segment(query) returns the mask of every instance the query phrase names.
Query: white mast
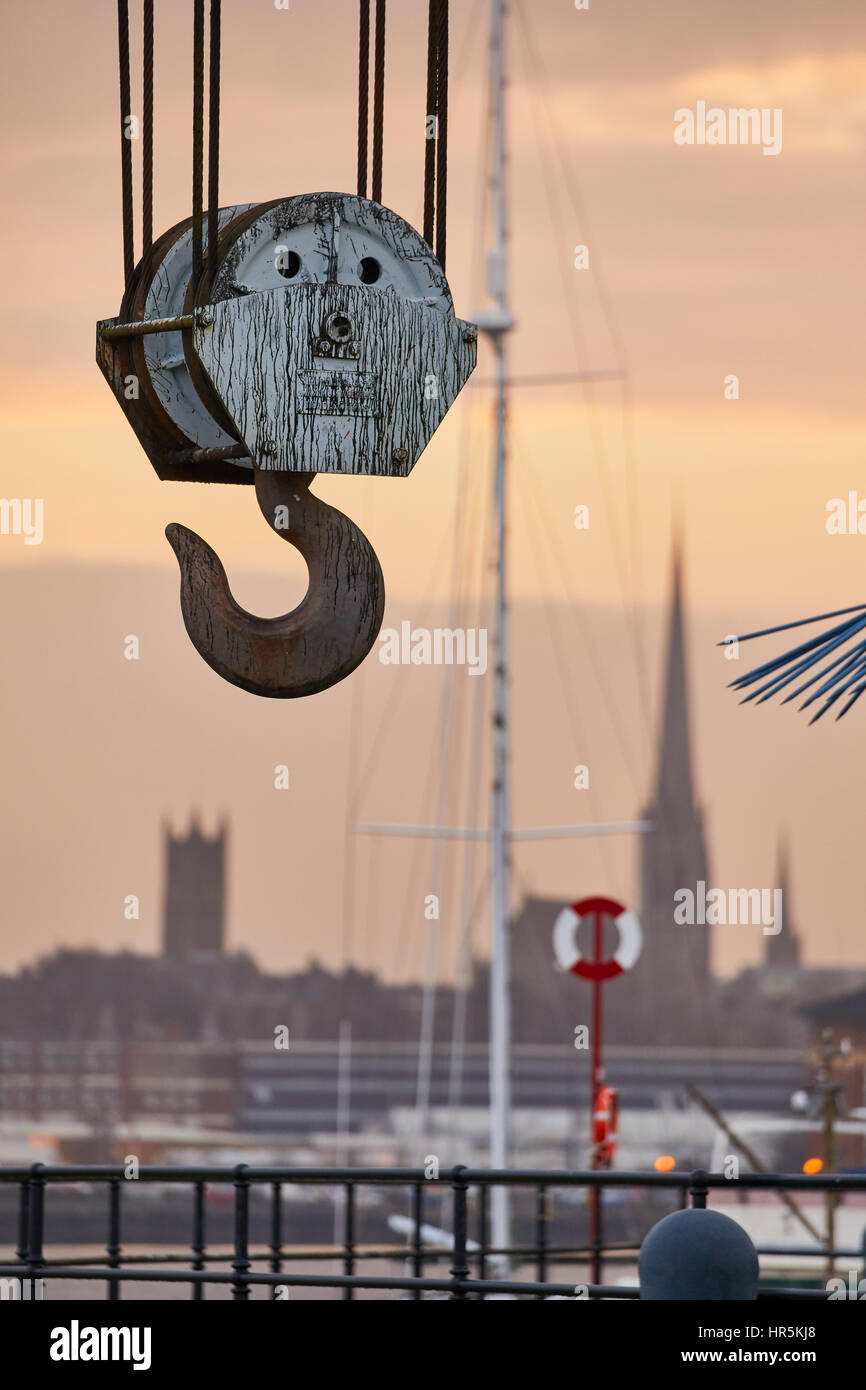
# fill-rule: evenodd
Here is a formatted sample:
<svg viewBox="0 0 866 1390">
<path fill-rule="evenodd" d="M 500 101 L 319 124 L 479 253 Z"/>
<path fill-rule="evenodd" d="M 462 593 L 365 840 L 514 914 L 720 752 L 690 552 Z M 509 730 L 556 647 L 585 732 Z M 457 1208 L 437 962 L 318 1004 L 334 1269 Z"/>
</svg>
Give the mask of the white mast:
<svg viewBox="0 0 866 1390">
<path fill-rule="evenodd" d="M 490 94 L 493 135 L 491 182 L 492 206 L 492 240 L 487 259 L 487 289 L 494 308 L 478 317 L 479 328 L 488 335 L 496 357 L 496 422 L 493 495 L 496 545 L 495 647 L 493 714 L 493 775 L 490 847 L 491 914 L 490 1042 L 489 1059 L 490 1109 L 490 1166 L 495 1169 L 505 1169 L 509 1164 L 511 1095 L 510 1054 L 510 890 L 509 837 L 510 833 L 508 691 L 508 651 L 506 545 L 507 383 L 505 336 L 513 325 L 507 299 L 506 237 L 507 233 L 505 126 L 505 0 L 491 0 L 490 33 Z M 491 1240 L 495 1248 L 511 1245 L 509 1188 L 496 1186 L 491 1192 Z"/>
</svg>

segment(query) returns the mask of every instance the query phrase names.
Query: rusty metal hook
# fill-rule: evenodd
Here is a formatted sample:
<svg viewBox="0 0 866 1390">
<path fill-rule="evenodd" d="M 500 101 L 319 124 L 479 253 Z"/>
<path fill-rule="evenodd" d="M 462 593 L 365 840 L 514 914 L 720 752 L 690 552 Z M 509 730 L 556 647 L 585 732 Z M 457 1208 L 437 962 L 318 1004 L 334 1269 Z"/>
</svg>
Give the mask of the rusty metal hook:
<svg viewBox="0 0 866 1390">
<path fill-rule="evenodd" d="M 255 469 L 255 489 L 260 508 L 275 532 L 299 550 L 309 569 L 309 588 L 303 600 L 291 613 L 265 620 L 244 610 L 232 596 L 224 568 L 215 552 L 201 537 L 181 524 L 171 523 L 165 532 L 180 565 L 182 614 L 189 637 L 202 658 L 224 679 L 256 695 L 275 698 L 292 698 L 318 693 L 348 676 L 368 654 L 380 629 L 384 608 L 384 581 L 377 557 L 367 538 L 347 516 L 309 493 L 315 474 Z"/>
</svg>

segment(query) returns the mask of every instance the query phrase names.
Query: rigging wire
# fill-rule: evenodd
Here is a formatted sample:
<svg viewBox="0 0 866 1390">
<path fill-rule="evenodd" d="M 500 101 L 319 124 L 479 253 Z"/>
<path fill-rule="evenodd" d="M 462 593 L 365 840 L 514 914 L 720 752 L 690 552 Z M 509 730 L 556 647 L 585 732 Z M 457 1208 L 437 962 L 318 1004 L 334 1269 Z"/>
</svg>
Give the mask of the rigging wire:
<svg viewBox="0 0 866 1390">
<path fill-rule="evenodd" d="M 358 766 L 361 743 L 361 730 L 363 726 L 363 704 L 365 692 L 364 662 L 352 686 L 348 735 L 347 779 L 349 784 L 346 802 L 346 813 L 342 885 L 342 903 L 341 958 L 344 978 L 352 957 L 354 945 L 354 924 L 357 866 L 356 836 L 354 832 L 355 798 L 352 791 L 357 787 Z"/>
<path fill-rule="evenodd" d="M 358 77 L 358 125 L 357 148 L 357 188 L 359 198 L 366 198 L 367 193 L 369 105 L 369 54 L 370 32 L 370 0 L 360 0 L 359 9 L 359 54 Z"/>
<path fill-rule="evenodd" d="M 625 720 L 621 719 L 617 698 L 608 682 L 581 604 L 575 601 L 572 605 L 574 619 L 579 629 L 581 643 L 587 655 L 604 701 L 604 706 L 620 748 L 624 765 L 628 771 L 635 795 L 639 801 L 642 794 L 637 761 L 626 732 Z M 530 523 L 535 520 L 540 538 L 536 555 L 545 557 L 545 576 L 549 575 L 546 558 L 552 554 L 567 601 L 570 575 L 559 534 L 540 487 L 528 488 L 531 504 L 525 511 Z M 579 736 L 577 709 L 579 704 L 575 687 L 572 683 L 565 653 L 572 646 L 563 637 L 551 607 L 551 642 L 560 671 L 560 678 L 569 710 L 573 710 L 574 732 Z M 522 456 L 522 449 L 515 439 L 515 451 Z"/>
<path fill-rule="evenodd" d="M 124 288 L 128 290 L 135 268 L 134 239 L 132 149 L 126 126 L 130 116 L 130 80 L 128 0 L 117 0 L 120 116 L 122 211 L 122 233 L 124 276 Z"/>
<path fill-rule="evenodd" d="M 630 508 L 632 600 L 623 606 L 631 612 L 631 626 L 640 695 L 641 717 L 648 735 L 650 730 L 648 681 L 637 616 L 636 597 L 640 571 L 639 541 L 633 431 L 633 407 L 622 335 L 604 282 L 599 285 L 599 295 L 618 363 L 622 366 L 623 443 L 626 484 Z M 562 178 L 549 169 L 534 104 L 533 111 L 542 159 L 542 171 L 559 237 L 565 241 L 561 207 L 556 191 L 564 183 L 578 215 L 586 226 L 586 214 L 574 192 L 577 182 L 571 164 L 566 158 L 560 129 L 558 141 L 551 137 L 551 146 L 560 156 Z M 521 2 L 517 0 L 516 9 L 525 40 L 525 56 L 528 60 L 527 85 L 530 93 L 540 92 L 540 100 L 554 136 L 558 129 L 548 97 L 549 84 L 537 54 Z M 606 473 L 600 469 L 600 476 L 610 514 L 620 584 L 625 598 L 619 533 L 613 522 L 614 513 L 608 491 Z M 657 837 L 656 852 L 671 876 L 674 863 L 674 848 L 666 834 Z M 692 998 L 698 998 L 700 983 L 692 953 L 687 950 L 685 964 L 687 987 Z M 587 389 L 590 423 L 597 446 L 601 441 L 595 416 L 595 398 L 591 383 Z M 578 334 L 579 322 L 575 305 L 570 317 L 576 345 L 584 340 Z M 565 295 L 574 304 L 573 282 L 563 276 Z M 720 1024 L 714 1017 L 710 1029 L 717 1035 Z M 597 452 L 597 461 L 607 456 L 604 449 Z"/>
<path fill-rule="evenodd" d="M 634 441 L 634 414 L 628 363 L 621 329 L 615 314 L 611 297 L 601 272 L 598 252 L 594 250 L 594 281 L 620 373 L 621 413 L 623 432 L 624 479 L 629 523 L 629 570 L 631 581 L 631 600 L 627 603 L 622 544 L 607 472 L 607 454 L 598 425 L 595 393 L 592 381 L 585 384 L 587 412 L 593 438 L 600 481 L 610 517 L 616 564 L 625 607 L 630 615 L 636 670 L 641 697 L 641 717 L 648 735 L 650 728 L 649 683 L 638 618 L 636 595 L 642 590 L 638 493 Z M 535 101 L 532 110 L 542 162 L 542 173 L 559 238 L 567 244 L 562 208 L 556 189 L 563 185 L 578 219 L 586 226 L 588 221 L 573 167 L 565 154 L 565 143 L 549 97 L 550 83 L 530 30 L 521 2 L 517 0 L 516 10 L 523 34 L 527 88 L 531 95 L 541 94 L 537 105 L 543 108 L 549 129 L 548 137 L 550 149 L 561 165 L 561 177 L 550 166 Z M 586 353 L 572 278 L 565 275 L 564 260 L 559 263 L 565 294 L 573 306 L 569 318 L 578 355 Z"/>
<path fill-rule="evenodd" d="M 203 175 L 204 153 L 204 33 L 205 25 L 204 0 L 194 0 L 193 29 L 193 140 L 192 163 L 192 275 L 193 285 L 197 285 L 203 271 Z"/>
<path fill-rule="evenodd" d="M 372 182 L 371 195 L 374 202 L 381 203 L 382 195 L 385 59 L 386 0 L 376 0 L 374 52 L 373 140 L 372 161 Z"/>
<path fill-rule="evenodd" d="M 533 504 L 537 505 L 535 491 L 522 480 L 518 469 L 518 484 L 524 487 L 530 498 L 529 505 L 524 498 L 522 513 L 527 518 L 530 534 L 536 526 L 535 539 L 538 545 L 533 547 L 533 556 L 543 595 L 542 603 L 567 714 L 571 727 L 574 745 L 577 749 L 589 747 L 579 712 L 579 703 L 564 654 L 567 649 L 565 638 L 559 629 L 556 608 L 548 593 L 549 572 L 543 559 L 546 553 L 544 528 L 537 511 L 533 511 Z M 595 839 L 595 846 L 605 876 L 611 875 L 610 849 L 605 836 Z M 603 819 L 597 807 L 595 787 L 590 779 L 588 802 L 595 820 Z"/>
<path fill-rule="evenodd" d="M 556 975 L 553 968 L 553 955 L 551 943 L 553 922 L 550 923 L 550 931 L 543 940 L 535 933 L 529 932 L 528 949 L 539 967 L 535 973 L 537 979 L 542 983 L 549 1012 L 554 1015 L 557 1029 L 565 1040 L 573 1038 L 573 1012 L 567 1009 L 563 1002 L 562 994 L 556 987 Z M 515 877 L 525 900 L 533 896 L 533 885 L 519 869 L 515 869 Z"/>
<path fill-rule="evenodd" d="M 153 90 L 154 68 L 154 0 L 143 0 L 143 48 L 142 53 L 143 73 L 142 124 L 142 255 L 147 257 L 152 245 L 153 209 Z"/>
<path fill-rule="evenodd" d="M 208 289 L 212 286 L 217 270 L 219 201 L 220 85 L 221 41 L 221 0 L 210 0 L 210 28 L 208 122 L 208 226 L 207 245 Z"/>
</svg>

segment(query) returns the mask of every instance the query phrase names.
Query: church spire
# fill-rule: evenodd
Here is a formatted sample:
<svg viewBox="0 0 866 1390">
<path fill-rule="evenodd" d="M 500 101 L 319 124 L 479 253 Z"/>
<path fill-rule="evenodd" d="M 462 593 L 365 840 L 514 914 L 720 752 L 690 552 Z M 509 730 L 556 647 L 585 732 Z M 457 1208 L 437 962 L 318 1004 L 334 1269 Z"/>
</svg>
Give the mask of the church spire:
<svg viewBox="0 0 866 1390">
<path fill-rule="evenodd" d="M 671 601 L 668 622 L 661 736 L 653 802 L 660 805 L 670 805 L 672 797 L 691 806 L 695 804 L 690 745 L 689 709 L 682 593 L 682 538 L 677 534 L 674 541 L 672 572 Z"/>
<path fill-rule="evenodd" d="M 673 549 L 672 586 L 663 670 L 663 689 L 656 779 L 645 814 L 653 828 L 641 837 L 641 914 L 644 930 L 644 951 L 633 974 L 636 994 L 633 1026 L 649 1041 L 682 1045 L 708 1039 L 713 982 L 710 966 L 710 929 L 707 925 L 684 927 L 675 918 L 676 895 L 685 888 L 695 892 L 698 884 L 710 880 L 701 814 L 696 802 L 691 762 L 683 591 L 682 545 L 677 532 Z"/>
<path fill-rule="evenodd" d="M 776 885 L 781 891 L 782 919 L 782 928 L 780 932 L 766 937 L 766 962 L 767 966 L 789 968 L 798 967 L 800 963 L 800 939 L 795 929 L 791 909 L 790 876 L 788 845 L 787 837 L 783 837 L 779 842 L 776 877 Z"/>
</svg>

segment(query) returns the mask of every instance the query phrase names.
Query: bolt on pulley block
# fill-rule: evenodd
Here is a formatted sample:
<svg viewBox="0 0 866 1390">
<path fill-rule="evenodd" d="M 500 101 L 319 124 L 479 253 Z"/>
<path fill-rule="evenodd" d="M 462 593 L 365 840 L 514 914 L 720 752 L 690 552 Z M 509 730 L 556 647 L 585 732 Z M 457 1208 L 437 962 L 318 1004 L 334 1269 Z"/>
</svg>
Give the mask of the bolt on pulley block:
<svg viewBox="0 0 866 1390">
<path fill-rule="evenodd" d="M 301 550 L 310 570 L 310 588 L 299 608 L 279 619 L 258 619 L 235 604 L 218 557 L 196 533 L 174 524 L 166 530 L 181 565 L 182 603 L 187 630 L 199 653 L 226 679 L 257 694 L 287 698 L 324 689 L 351 673 L 369 651 L 380 628 L 385 589 L 375 552 L 352 521 L 308 492 L 318 472 L 406 477 L 476 365 L 477 329 L 455 317 L 447 281 L 428 245 L 404 220 L 379 204 L 352 195 L 324 193 L 220 210 L 216 273 L 193 279 L 192 224 L 188 219 L 164 235 L 139 265 L 117 318 L 97 325 L 97 361 L 161 479 L 254 483 L 261 508 L 272 527 Z"/>
</svg>

